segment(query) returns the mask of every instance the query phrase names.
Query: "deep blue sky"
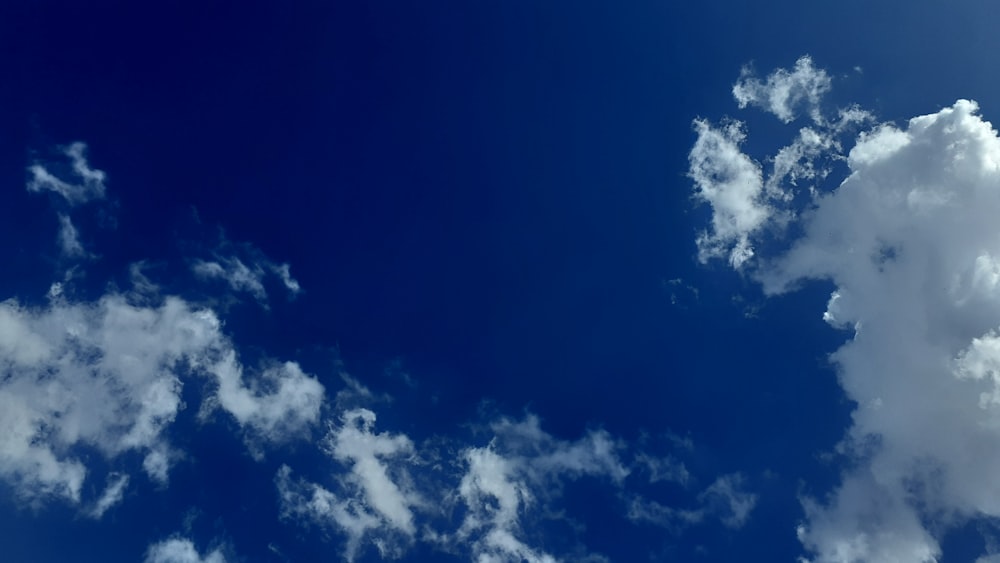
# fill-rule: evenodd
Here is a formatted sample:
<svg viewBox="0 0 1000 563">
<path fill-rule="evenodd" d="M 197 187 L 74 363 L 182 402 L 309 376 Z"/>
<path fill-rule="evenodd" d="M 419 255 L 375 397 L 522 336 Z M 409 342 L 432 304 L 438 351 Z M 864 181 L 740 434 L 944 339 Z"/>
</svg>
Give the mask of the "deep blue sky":
<svg viewBox="0 0 1000 563">
<path fill-rule="evenodd" d="M 0 298 L 39 304 L 67 267 L 55 247 L 58 201 L 25 191 L 26 167 L 76 140 L 87 143 L 89 163 L 108 174 L 108 200 L 76 224 L 97 255 L 76 287 L 79 299 L 95 299 L 113 282 L 126 285 L 128 264 L 147 258 L 168 293 L 199 294 L 184 272 L 185 258 L 227 240 L 251 244 L 276 263 L 288 263 L 305 292 L 293 301 L 275 293 L 268 311 L 249 301 L 218 310 L 244 358 L 295 360 L 324 384 L 329 399 L 342 387 L 338 364 L 373 391 L 397 398 L 378 410 L 379 429 L 408 434 L 416 443 L 439 436 L 486 445 L 471 427 L 495 416 L 539 415 L 547 432 L 566 441 L 600 427 L 631 445 L 670 453 L 668 434 L 690 438 L 694 449 L 677 454 L 700 483 L 690 489 L 643 487 L 662 502 L 691 502 L 716 476 L 739 472 L 759 501 L 746 525 L 735 531 L 713 522 L 679 531 L 628 522 L 614 493 L 586 480 L 570 484 L 560 506 L 584 523 L 583 544 L 615 561 L 791 561 L 802 552 L 793 530 L 803 517 L 797 495 L 829 492 L 840 469 L 821 460 L 845 432 L 851 408 L 826 357 L 850 335 L 827 327 L 820 317 L 831 287 L 822 283 L 766 301 L 755 284 L 718 263 L 698 264 L 694 240 L 709 213 L 693 201 L 687 161 L 696 116 L 716 120 L 738 111 L 729 90 L 748 62 L 762 74 L 808 53 L 835 77 L 834 102 L 859 102 L 889 122 L 936 110 L 960 97 L 976 97 L 988 119 L 1000 102 L 994 53 L 1000 52 L 996 5 L 979 2 L 785 2 L 435 2 L 194 2 L 184 3 L 13 1 L 0 5 L 0 242 Z M 285 461 L 311 480 L 323 482 L 327 459 L 305 442 L 253 462 L 227 424 L 199 426 L 190 407 L 170 432 L 193 461 L 178 468 L 165 492 L 136 475 L 124 502 L 95 523 L 59 500 L 24 509 L 8 484 L 0 489 L 0 544 L 6 561 L 138 561 L 150 544 L 183 529 L 186 515 L 196 514 L 188 534 L 202 551 L 215 541 L 246 561 L 280 561 L 269 541 L 295 562 L 338 558 L 340 536 L 279 519 L 273 474 Z M 420 543 L 403 560 L 460 560 Z M 771 149 L 769 122 L 748 113 L 749 128 L 759 127 L 762 152 Z M 541 545 L 566 555 L 557 522 Z M 371 549 L 361 559 L 380 560 Z"/>
</svg>

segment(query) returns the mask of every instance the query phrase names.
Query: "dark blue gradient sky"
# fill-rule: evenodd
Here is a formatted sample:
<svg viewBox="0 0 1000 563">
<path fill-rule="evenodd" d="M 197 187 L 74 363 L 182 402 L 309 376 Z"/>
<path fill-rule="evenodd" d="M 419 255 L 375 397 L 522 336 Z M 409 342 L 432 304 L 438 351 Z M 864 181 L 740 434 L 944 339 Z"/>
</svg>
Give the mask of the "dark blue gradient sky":
<svg viewBox="0 0 1000 563">
<path fill-rule="evenodd" d="M 820 317 L 832 287 L 827 281 L 808 284 L 800 292 L 766 299 L 757 285 L 719 263 L 699 264 L 694 240 L 711 213 L 694 201 L 687 171 L 695 117 L 717 120 L 738 111 L 730 90 L 746 63 L 763 75 L 806 54 L 834 77 L 831 105 L 859 102 L 887 122 L 934 111 L 961 97 L 976 97 L 988 117 L 1000 104 L 996 65 L 998 8 L 984 3 L 882 2 L 444 2 L 63 2 L 9 1 L 0 6 L 0 298 L 44 308 L 48 289 L 71 268 L 55 243 L 64 201 L 25 190 L 28 165 L 59 160 L 61 146 L 84 141 L 90 165 L 107 173 L 108 198 L 72 216 L 92 256 L 77 267 L 71 297 L 85 303 L 129 284 L 128 265 L 146 259 L 148 276 L 168 293 L 214 307 L 246 366 L 271 359 L 296 361 L 327 389 L 323 417 L 306 438 L 269 449 L 262 461 L 251 458 L 235 421 L 220 416 L 203 423 L 196 417 L 205 387 L 185 385 L 186 404 L 167 434 L 184 454 L 165 489 L 143 477 L 139 454 L 109 460 L 87 444 L 63 452 L 88 460 L 87 498 L 99 496 L 108 470 L 133 474 L 124 500 L 96 521 L 63 499 L 26 503 L 10 479 L 0 484 L 0 559 L 7 561 L 141 561 L 151 544 L 180 533 L 204 553 L 218 545 L 232 561 L 315 561 L 341 558 L 345 538 L 336 530 L 281 517 L 275 475 L 282 463 L 336 493 L 338 465 L 316 447 L 340 407 L 334 400 L 346 372 L 373 392 L 378 431 L 404 435 L 448 462 L 443 481 L 458 487 L 462 447 L 487 447 L 491 421 L 534 413 L 552 439 L 572 442 L 599 428 L 620 440 L 625 465 L 642 453 L 681 461 L 692 476 L 689 484 L 653 482 L 640 462 L 620 487 L 598 476 L 567 479 L 545 516 L 524 527 L 526 542 L 567 561 L 599 553 L 614 561 L 792 561 L 803 552 L 794 529 L 804 518 L 799 495 L 826 495 L 843 469 L 823 456 L 844 436 L 852 408 L 827 357 L 851 335 L 831 328 Z M 291 300 L 268 278 L 269 307 L 192 280 L 190 262 L 225 247 L 226 243 L 289 266 L 304 292 Z M 626 517 L 633 495 L 678 507 L 711 505 L 704 492 L 719 476 L 737 474 L 757 502 L 743 526 L 727 527 L 710 509 L 697 524 L 660 526 Z M 417 540 L 401 555 L 404 561 L 468 561 L 472 552 Z M 758 157 L 780 145 L 775 122 L 748 113 Z M 969 560 L 981 551 L 981 538 L 959 538 L 946 561 Z M 457 508 L 425 523 L 438 530 L 458 530 L 468 509 Z M 357 559 L 381 561 L 378 551 L 365 543 Z M 969 559 L 954 558 L 971 543 Z"/>
</svg>

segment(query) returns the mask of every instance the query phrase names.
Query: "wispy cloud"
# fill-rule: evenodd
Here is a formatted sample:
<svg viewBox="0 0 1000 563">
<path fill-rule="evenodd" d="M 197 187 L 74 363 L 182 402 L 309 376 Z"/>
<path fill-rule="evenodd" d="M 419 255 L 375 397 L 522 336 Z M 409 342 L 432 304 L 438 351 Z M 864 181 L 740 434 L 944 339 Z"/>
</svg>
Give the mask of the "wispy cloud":
<svg viewBox="0 0 1000 563">
<path fill-rule="evenodd" d="M 58 236 L 61 250 L 63 255 L 67 257 L 74 258 L 83 257 L 87 255 L 79 239 L 79 233 L 68 215 L 59 214 L 60 228 Z"/>
<path fill-rule="evenodd" d="M 130 479 L 128 475 L 122 474 L 110 474 L 108 480 L 108 484 L 104 492 L 94 505 L 90 513 L 93 518 L 101 518 L 109 509 L 122 501 L 125 491 Z"/>
<path fill-rule="evenodd" d="M 545 542 L 535 530 L 558 513 L 561 521 L 571 517 L 556 509 L 568 483 L 585 479 L 608 486 L 622 496 L 621 517 L 639 521 L 635 506 L 666 508 L 647 500 L 630 485 L 631 467 L 655 466 L 659 471 L 666 462 L 640 451 L 631 454 L 626 443 L 601 430 L 591 430 L 575 441 L 561 440 L 542 430 L 539 417 L 529 414 L 522 419 L 498 417 L 484 427 L 489 441 L 483 445 L 469 445 L 453 438 L 437 438 L 418 445 L 405 435 L 374 431 L 375 414 L 367 409 L 355 408 L 342 412 L 340 422 L 331 427 L 323 450 L 346 471 L 333 471 L 334 488 L 294 478 L 288 465 L 280 468 L 275 480 L 286 520 L 302 520 L 338 531 L 346 538 L 345 559 L 354 560 L 373 547 L 384 558 L 401 557 L 416 541 L 473 561 L 515 561 L 553 562 L 567 557 Z M 723 476 L 698 495 L 698 504 L 691 512 L 691 525 L 714 519 L 735 528 L 747 521 L 757 496 L 747 493 L 741 475 Z M 573 553 L 576 559 L 603 560 L 580 543 Z M 454 455 L 457 461 L 451 465 L 443 461 Z M 460 515 L 457 521 L 447 515 Z"/>
<path fill-rule="evenodd" d="M 720 476 L 713 483 L 698 494 L 696 506 L 683 508 L 664 505 L 654 500 L 636 496 L 630 500 L 628 511 L 629 518 L 637 522 L 646 522 L 678 532 L 689 526 L 701 523 L 711 519 L 717 520 L 727 527 L 734 529 L 741 528 L 748 520 L 758 500 L 758 495 L 745 491 L 745 477 L 739 473 Z"/>
<path fill-rule="evenodd" d="M 712 229 L 700 234 L 697 240 L 699 259 L 703 262 L 716 257 L 726 256 L 733 267 L 739 268 L 755 254 L 749 239 L 768 221 L 774 212 L 765 199 L 761 167 L 741 151 L 740 145 L 745 139 L 744 127 L 738 122 L 731 122 L 718 129 L 703 120 L 696 120 L 694 124 L 698 138 L 689 155 L 689 174 L 696 184 L 695 198 L 712 206 Z"/>
<path fill-rule="evenodd" d="M 72 207 L 96 199 L 104 199 L 106 190 L 105 184 L 106 178 L 105 172 L 91 167 L 86 158 L 87 145 L 78 141 L 63 148 L 61 153 L 70 160 L 68 170 L 61 162 L 50 163 L 36 162 L 27 169 L 30 177 L 26 188 L 33 192 L 49 191 L 58 194 Z M 57 173 L 52 171 L 53 167 L 62 169 Z"/>
<path fill-rule="evenodd" d="M 279 264 L 271 261 L 260 251 L 247 244 L 237 245 L 225 241 L 213 253 L 213 258 L 209 260 L 197 259 L 192 262 L 191 269 L 197 278 L 207 281 L 214 280 L 222 281 L 233 291 L 239 293 L 247 293 L 261 305 L 267 308 L 269 299 L 265 281 L 270 275 L 276 277 L 290 298 L 294 298 L 302 292 L 299 282 L 291 276 L 290 266 L 286 263 Z"/>
</svg>

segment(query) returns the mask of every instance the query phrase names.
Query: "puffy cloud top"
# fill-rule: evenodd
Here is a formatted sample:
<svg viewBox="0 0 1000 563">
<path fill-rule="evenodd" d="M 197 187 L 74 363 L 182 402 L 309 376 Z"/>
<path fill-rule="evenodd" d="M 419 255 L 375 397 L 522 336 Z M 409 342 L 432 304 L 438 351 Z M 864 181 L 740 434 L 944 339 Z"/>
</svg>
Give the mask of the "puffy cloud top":
<svg viewBox="0 0 1000 563">
<path fill-rule="evenodd" d="M 1000 138 L 973 101 L 961 100 L 935 113 L 916 117 L 902 127 L 882 123 L 859 135 L 846 156 L 847 178 L 832 191 L 817 192 L 787 214 L 765 213 L 752 162 L 733 142 L 705 143 L 726 131 L 696 122 L 700 138 L 692 150 L 692 175 L 700 196 L 707 181 L 717 192 L 708 201 L 713 207 L 714 242 L 736 256 L 767 228 L 780 233 L 783 222 L 798 221 L 802 234 L 772 255 L 756 257 L 751 272 L 769 294 L 788 292 L 804 280 L 830 280 L 837 286 L 823 315 L 832 326 L 853 331 L 853 338 L 832 355 L 845 393 L 858 404 L 841 450 L 854 459 L 839 488 L 824 500 L 805 499 L 806 518 L 798 535 L 817 563 L 937 561 L 942 530 L 973 517 L 1000 516 L 1000 400 L 1000 241 Z M 765 83 L 742 76 L 734 90 L 739 106 L 760 105 L 787 123 L 796 99 L 815 107 L 830 80 L 801 58 L 794 72 L 777 71 Z M 728 182 L 701 173 L 703 160 L 741 163 L 748 181 Z M 797 197 L 797 187 L 783 178 L 773 189 Z M 730 220 L 734 208 L 751 219 L 740 223 Z M 822 151 L 838 159 L 839 140 Z M 826 128 L 832 140 L 840 131 Z"/>
</svg>

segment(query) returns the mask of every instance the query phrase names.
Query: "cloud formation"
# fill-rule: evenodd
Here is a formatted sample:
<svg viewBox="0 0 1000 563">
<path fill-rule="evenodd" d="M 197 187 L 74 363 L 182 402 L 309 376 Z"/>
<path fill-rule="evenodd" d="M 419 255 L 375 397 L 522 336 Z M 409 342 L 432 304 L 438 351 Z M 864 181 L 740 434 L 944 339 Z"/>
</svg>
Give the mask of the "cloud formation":
<svg viewBox="0 0 1000 563">
<path fill-rule="evenodd" d="M 487 446 L 467 448 L 463 456 L 467 468 L 457 489 L 467 513 L 455 537 L 468 545 L 474 560 L 483 562 L 525 560 L 535 563 L 555 562 L 556 558 L 539 547 L 531 547 L 524 538 L 523 519 L 534 512 L 534 504 L 551 500 L 550 496 L 559 490 L 563 480 L 589 476 L 606 478 L 619 485 L 630 474 L 617 455 L 622 446 L 603 431 L 591 431 L 578 441 L 570 442 L 558 440 L 542 430 L 537 416 L 529 415 L 521 422 L 503 418 L 490 425 L 495 438 Z"/>
<path fill-rule="evenodd" d="M 125 491 L 130 479 L 128 475 L 122 474 L 109 474 L 108 484 L 104 492 L 94 505 L 90 513 L 93 518 L 100 519 L 109 509 L 122 501 Z"/>
<path fill-rule="evenodd" d="M 0 475 L 16 483 L 19 494 L 28 498 L 54 494 L 78 502 L 86 468 L 69 450 L 78 444 L 94 447 L 110 459 L 132 450 L 145 456 L 144 469 L 156 480 L 164 481 L 172 454 L 165 432 L 182 407 L 180 395 L 184 379 L 209 376 L 218 384 L 211 399 L 240 423 L 250 440 L 281 441 L 295 435 L 318 420 L 324 388 L 292 362 L 264 370 L 247 382 L 232 343 L 221 331 L 221 322 L 211 310 L 195 308 L 178 297 L 168 297 L 158 306 L 136 305 L 120 293 L 108 293 L 95 302 L 74 303 L 58 297 L 45 306 L 26 306 L 12 300 L 0 302 L 0 352 L 5 376 L 0 385 L 0 419 L 9 431 L 0 436 Z"/>
<path fill-rule="evenodd" d="M 800 128 L 793 141 L 760 163 L 741 149 L 747 138 L 746 127 L 742 121 L 727 119 L 717 126 L 703 119 L 695 119 L 693 125 L 698 138 L 689 153 L 689 177 L 694 181 L 696 201 L 708 204 L 712 211 L 710 227 L 699 234 L 696 240 L 699 260 L 704 263 L 714 258 L 726 258 L 732 267 L 740 269 L 755 256 L 755 240 L 780 234 L 787 225 L 795 221 L 802 208 L 801 199 L 815 199 L 819 194 L 816 185 L 826 179 L 835 165 L 843 160 L 841 136 L 874 119 L 870 113 L 855 106 L 833 110 L 834 118 L 828 118 L 821 105 L 822 95 L 830 89 L 831 80 L 824 70 L 814 68 L 810 57 L 802 57 L 793 70 L 777 69 L 763 83 L 746 68 L 733 90 L 741 108 L 750 105 L 759 106 L 788 123 L 795 118 L 794 108 L 805 104 L 812 119 L 813 125 Z"/>
<path fill-rule="evenodd" d="M 717 128 L 702 120 L 696 120 L 694 125 L 698 138 L 689 155 L 689 175 L 696 184 L 695 197 L 711 206 L 713 212 L 711 230 L 701 233 L 697 239 L 699 259 L 704 262 L 712 258 L 725 256 L 734 268 L 739 268 L 755 254 L 749 238 L 764 226 L 773 213 L 764 196 L 761 166 L 742 152 L 740 146 L 746 137 L 740 122 L 731 122 Z"/>
<path fill-rule="evenodd" d="M 52 285 L 46 303 L 28 304 L 13 298 L 0 302 L 0 428 L 0 477 L 11 483 L 18 497 L 35 504 L 56 496 L 76 504 L 83 503 L 83 485 L 89 474 L 84 451 L 94 449 L 112 464 L 122 455 L 140 455 L 145 473 L 156 482 L 165 483 L 177 454 L 166 432 L 184 406 L 180 393 L 187 381 L 209 381 L 201 410 L 204 417 L 219 408 L 235 420 L 252 452 L 260 456 L 263 446 L 305 435 L 319 419 L 325 388 L 293 362 L 272 363 L 252 372 L 241 365 L 235 345 L 223 331 L 222 321 L 213 310 L 194 305 L 177 296 L 160 297 L 156 288 L 136 265 L 131 272 L 135 287 L 125 292 L 111 289 L 94 301 L 71 299 L 60 282 Z M 88 167 L 81 142 L 64 149 L 78 183 L 63 181 L 38 164 L 32 166 L 28 190 L 53 190 L 73 204 L 104 196 L 105 173 Z M 121 500 L 130 476 L 113 471 L 102 495 L 90 503 L 89 514 L 98 518 Z M 69 218 L 61 215 L 63 251 L 69 255 L 83 252 Z"/>
<path fill-rule="evenodd" d="M 78 231 L 68 216 L 63 214 L 59 214 L 60 228 L 58 237 L 60 248 L 63 255 L 70 258 L 76 258 L 85 257 L 87 254 L 80 241 Z"/>
<path fill-rule="evenodd" d="M 284 517 L 298 517 L 340 530 L 346 537 L 344 558 L 353 562 L 365 540 L 371 540 L 383 558 L 399 557 L 416 533 L 413 509 L 422 505 L 423 501 L 410 482 L 408 463 L 414 454 L 414 444 L 403 434 L 374 433 L 375 414 L 368 409 L 358 408 L 343 413 L 339 424 L 332 426 L 323 444 L 324 451 L 332 458 L 348 467 L 350 471 L 339 476 L 337 494 L 319 485 L 290 479 L 291 469 L 285 465 L 279 470 L 276 481 Z"/>
<path fill-rule="evenodd" d="M 831 79 L 824 69 L 816 69 L 810 56 L 799 57 L 792 71 L 778 68 L 763 81 L 756 77 L 750 67 L 744 67 L 740 78 L 733 87 L 732 92 L 741 109 L 750 106 L 758 107 L 773 114 L 786 124 L 798 118 L 797 112 L 803 106 L 813 122 L 819 125 L 825 122 L 820 106 L 822 98 L 831 88 Z"/>
<path fill-rule="evenodd" d="M 772 224 L 779 230 L 783 221 L 797 221 L 802 234 L 773 254 L 733 265 L 747 267 L 769 295 L 790 291 L 806 280 L 827 280 L 836 286 L 823 317 L 831 326 L 852 332 L 853 337 L 832 355 L 843 389 L 856 404 L 851 427 L 839 449 L 852 460 L 840 486 L 827 499 L 803 499 L 806 517 L 798 536 L 816 563 L 913 561 L 932 562 L 941 556 L 940 540 L 944 531 L 971 518 L 1000 516 L 1000 489 L 995 478 L 1000 469 L 1000 346 L 1000 231 L 995 218 L 1000 214 L 1000 138 L 974 102 L 961 99 L 948 108 L 909 120 L 903 127 L 882 123 L 859 135 L 846 158 L 847 176 L 835 189 L 814 193 L 784 217 L 772 212 L 758 222 L 721 241 L 736 251 L 744 239 L 749 246 Z M 777 72 L 764 83 L 742 77 L 733 91 L 740 105 L 763 104 L 783 121 L 790 121 L 778 84 L 797 84 L 802 102 L 820 108 L 810 92 L 822 93 L 829 81 L 801 60 L 793 73 Z M 706 144 L 695 144 L 692 160 L 750 161 L 731 144 L 716 143 L 715 154 L 695 156 Z M 714 181 L 718 200 L 747 201 L 745 186 Z M 785 173 L 775 193 L 799 194 Z M 836 158 L 839 146 L 835 142 L 817 150 Z M 713 204 L 715 213 L 726 213 L 724 206 Z M 829 136 L 843 132 L 827 128 Z M 692 170 L 698 190 L 700 177 Z"/>
<path fill-rule="evenodd" d="M 335 488 L 292 477 L 292 468 L 283 465 L 275 479 L 284 520 L 305 522 L 334 530 L 345 537 L 344 559 L 352 562 L 373 546 L 383 558 L 401 558 L 416 541 L 475 562 L 524 561 L 546 563 L 564 559 L 536 531 L 557 514 L 560 522 L 570 518 L 556 509 L 566 484 L 583 478 L 608 485 L 623 498 L 621 515 L 637 521 L 626 504 L 648 502 L 628 485 L 632 465 L 647 466 L 654 457 L 640 451 L 631 463 L 627 462 L 628 446 L 602 430 L 591 431 L 575 441 L 560 440 L 542 430 L 538 417 L 530 414 L 519 420 L 501 417 L 487 424 L 488 443 L 472 446 L 450 439 L 436 439 L 417 445 L 405 435 L 374 431 L 376 416 L 371 410 L 355 407 L 343 411 L 337 424 L 332 425 L 322 447 L 335 464 L 332 478 Z M 721 478 L 699 495 L 699 507 L 693 511 L 690 525 L 717 518 L 727 526 L 738 527 L 748 518 L 757 497 L 744 492 L 742 478 L 734 474 Z M 650 479 L 662 480 L 663 474 L 650 472 Z M 575 555 L 587 550 L 580 544 Z"/>
<path fill-rule="evenodd" d="M 290 297 L 296 297 L 301 291 L 301 287 L 296 279 L 291 276 L 289 265 L 271 262 L 258 251 L 252 249 L 244 252 L 251 255 L 244 259 L 234 255 L 228 255 L 218 252 L 213 260 L 195 260 L 190 268 L 197 278 L 204 280 L 220 280 L 226 283 L 232 291 L 249 293 L 260 305 L 266 306 L 268 301 L 264 280 L 269 274 L 277 277 L 287 291 Z"/>
<path fill-rule="evenodd" d="M 69 161 L 69 168 L 61 163 L 45 163 L 37 162 L 28 168 L 29 178 L 27 189 L 33 192 L 49 191 L 58 194 L 72 207 L 89 201 L 104 198 L 106 191 L 105 183 L 107 175 L 101 170 L 91 168 L 86 158 L 87 144 L 80 142 L 75 142 L 61 149 L 62 153 Z M 58 168 L 59 172 L 52 172 L 53 165 Z M 66 176 L 72 178 L 67 180 Z"/>
<path fill-rule="evenodd" d="M 144 563 L 226 563 L 226 558 L 220 550 L 216 549 L 203 556 L 199 553 L 191 540 L 178 537 L 164 540 L 150 545 L 145 556 Z"/>
<path fill-rule="evenodd" d="M 171 438 L 171 427 L 194 399 L 201 424 L 218 414 L 237 431 L 258 460 L 272 451 L 271 446 L 309 435 L 325 411 L 334 415 L 320 447 L 332 462 L 326 486 L 293 476 L 291 467 L 282 464 L 274 479 L 284 520 L 315 524 L 345 538 L 342 556 L 351 561 L 373 548 L 384 558 L 402 557 L 415 543 L 479 562 L 510 561 L 552 562 L 566 558 L 568 549 L 587 560 L 605 560 L 575 539 L 584 524 L 560 512 L 561 497 L 572 482 L 586 480 L 611 488 L 623 520 L 628 517 L 628 502 L 644 500 L 631 486 L 636 467 L 645 475 L 640 485 L 663 481 L 686 482 L 691 477 L 684 465 L 672 458 L 637 452 L 604 430 L 592 430 L 575 440 L 562 440 L 542 430 L 539 418 L 531 414 L 519 419 L 501 417 L 476 426 L 478 435 L 468 440 L 437 436 L 418 444 L 404 434 L 376 430 L 376 414 L 366 406 L 392 402 L 344 374 L 345 388 L 328 404 L 324 386 L 295 363 L 263 359 L 251 368 L 243 365 L 238 347 L 226 332 L 219 310 L 161 289 L 146 261 L 128 267 L 129 286 L 121 289 L 111 282 L 94 297 L 78 298 L 77 284 L 86 274 L 82 265 L 69 271 L 40 302 L 13 298 L 0 302 L 0 429 L 0 476 L 21 500 L 37 506 L 57 498 L 98 520 L 135 492 L 134 475 L 141 472 L 161 487 L 168 485 L 173 466 L 186 455 Z M 195 278 L 222 281 L 230 291 L 247 294 L 267 307 L 267 284 L 278 282 L 293 296 L 301 291 L 287 264 L 276 264 L 250 245 L 222 241 L 208 259 L 183 259 Z M 88 167 L 84 144 L 76 143 L 65 151 L 70 167 L 32 165 L 28 190 L 56 192 L 69 207 L 105 197 L 105 173 Z M 743 493 L 739 475 L 725 476 L 701 493 L 693 524 L 717 517 L 730 526 L 740 526 L 752 510 L 755 497 Z M 226 556 L 218 548 L 202 555 L 188 538 L 174 537 L 149 545 L 146 562 L 223 562 Z M 61 212 L 59 238 L 64 257 L 97 257 L 85 251 L 70 215 Z M 567 525 L 572 535 L 555 543 L 538 531 L 538 527 Z"/>
</svg>

